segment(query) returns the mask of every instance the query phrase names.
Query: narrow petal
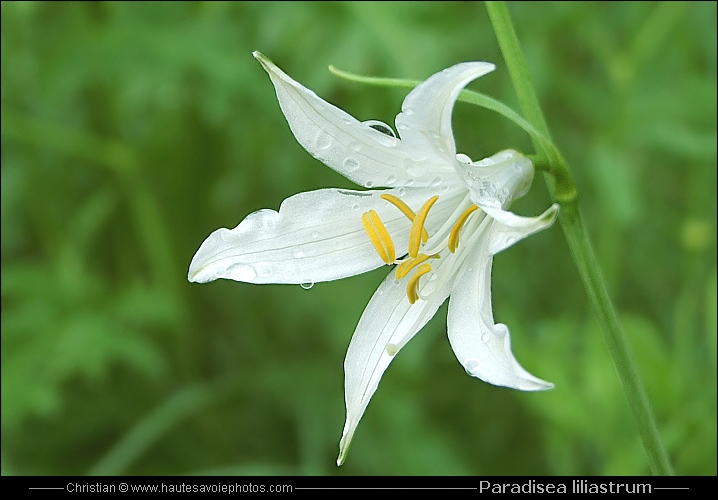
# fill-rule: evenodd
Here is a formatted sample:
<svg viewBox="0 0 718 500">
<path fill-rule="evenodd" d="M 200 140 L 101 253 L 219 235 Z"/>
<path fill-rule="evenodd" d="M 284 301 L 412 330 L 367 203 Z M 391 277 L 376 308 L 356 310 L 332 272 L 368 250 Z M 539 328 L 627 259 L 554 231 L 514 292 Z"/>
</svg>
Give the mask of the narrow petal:
<svg viewBox="0 0 718 500">
<path fill-rule="evenodd" d="M 545 390 L 554 387 L 551 383 L 539 379 L 527 372 L 518 362 L 512 353 L 509 329 L 505 324 L 494 324 L 491 304 L 490 281 L 492 257 L 485 243 L 481 242 L 468 255 L 460 270 L 452 291 L 448 311 L 448 337 L 457 358 L 468 374 L 492 384 L 527 391 Z"/>
<path fill-rule="evenodd" d="M 489 242 L 488 246 L 488 250 L 492 255 L 498 253 L 524 238 L 552 225 L 559 211 L 560 206 L 554 202 L 547 210 L 537 217 L 525 217 L 517 215 L 511 212 L 480 204 L 480 208 L 486 212 L 494 221 L 488 232 L 487 238 Z"/>
<path fill-rule="evenodd" d="M 456 148 L 452 130 L 451 118 L 454 104 L 460 92 L 469 82 L 494 70 L 496 65 L 486 62 L 465 62 L 453 66 L 433 75 L 413 89 L 404 100 L 401 113 L 396 117 L 396 126 L 403 142 L 415 149 L 416 153 L 425 156 L 427 163 L 439 161 L 449 161 L 452 165 L 455 160 Z"/>
<path fill-rule="evenodd" d="M 384 265 L 362 225 L 362 214 L 370 210 L 376 211 L 389 232 L 399 255 L 403 255 L 406 250 L 411 222 L 393 205 L 379 197 L 384 193 L 399 194 L 411 207 L 418 208 L 431 195 L 421 188 L 372 191 L 365 192 L 336 189 L 323 189 L 294 195 L 283 202 L 278 212 L 268 209 L 260 210 L 249 215 L 234 229 L 221 228 L 215 231 L 203 242 L 190 264 L 188 279 L 194 282 L 206 282 L 221 278 L 252 283 L 280 283 L 297 284 L 323 282 L 359 274 Z M 460 197 L 450 192 L 431 215 L 427 225 L 435 226 L 454 209 Z"/>
<path fill-rule="evenodd" d="M 407 298 L 406 287 L 407 279 L 397 281 L 393 270 L 385 279 L 373 296 L 362 315 L 349 346 L 344 364 L 345 370 L 345 395 L 347 416 L 340 445 L 340 452 L 337 462 L 340 466 L 346 457 L 347 451 L 356 428 L 383 374 L 397 353 L 426 323 L 435 313 L 448 296 L 453 280 L 450 275 L 443 281 L 440 276 L 435 283 L 429 282 L 420 292 L 428 291 L 429 286 L 434 288 L 426 299 L 421 299 L 412 305 Z M 435 260 L 436 274 L 440 275 L 442 265 L 451 264 L 443 258 Z M 431 278 L 425 275 L 422 280 Z"/>
<path fill-rule="evenodd" d="M 450 163 L 417 164 L 415 148 L 394 137 L 387 135 L 356 119 L 347 113 L 320 98 L 313 92 L 292 79 L 262 54 L 255 51 L 254 55 L 268 73 L 275 88 L 280 106 L 296 139 L 310 154 L 355 183 L 365 187 L 420 186 L 438 185 L 455 181 Z"/>
</svg>

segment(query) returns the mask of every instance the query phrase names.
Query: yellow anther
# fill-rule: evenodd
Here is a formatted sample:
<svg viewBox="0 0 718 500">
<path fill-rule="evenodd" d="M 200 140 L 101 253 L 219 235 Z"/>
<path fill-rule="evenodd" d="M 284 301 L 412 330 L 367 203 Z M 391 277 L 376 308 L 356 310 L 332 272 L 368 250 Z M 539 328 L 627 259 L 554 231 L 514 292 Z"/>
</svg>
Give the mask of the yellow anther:
<svg viewBox="0 0 718 500">
<path fill-rule="evenodd" d="M 454 225 L 450 233 L 448 241 L 448 248 L 451 253 L 455 253 L 456 249 L 458 245 L 458 239 L 460 231 L 471 213 L 478 209 L 478 206 L 472 204 L 463 212 Z"/>
<path fill-rule="evenodd" d="M 418 286 L 420 277 L 432 270 L 431 264 L 425 263 L 419 266 L 414 274 L 407 284 L 407 294 L 410 304 L 414 304 L 418 299 Z"/>
<path fill-rule="evenodd" d="M 375 210 L 371 210 L 362 214 L 362 224 L 374 247 L 382 260 L 388 265 L 392 265 L 396 258 L 394 244 L 386 228 L 377 214 Z"/>
<path fill-rule="evenodd" d="M 408 251 L 409 255 L 414 258 L 417 257 L 421 238 L 420 236 L 424 228 L 424 224 L 429 211 L 433 204 L 438 200 L 439 196 L 437 195 L 429 199 L 422 207 L 417 214 L 413 221 L 409 236 Z"/>
<path fill-rule="evenodd" d="M 399 209 L 409 220 L 413 222 L 416 216 L 412 209 L 402 200 L 394 195 L 388 194 L 383 194 L 379 196 L 385 200 L 391 203 Z M 428 239 L 428 232 L 424 229 L 422 232 L 422 242 L 425 244 Z"/>
<path fill-rule="evenodd" d="M 400 280 L 404 278 L 411 270 L 420 264 L 431 258 L 440 258 L 439 254 L 428 255 L 419 253 L 416 258 L 410 258 L 406 260 L 397 266 L 395 271 L 395 275 L 396 279 Z"/>
</svg>

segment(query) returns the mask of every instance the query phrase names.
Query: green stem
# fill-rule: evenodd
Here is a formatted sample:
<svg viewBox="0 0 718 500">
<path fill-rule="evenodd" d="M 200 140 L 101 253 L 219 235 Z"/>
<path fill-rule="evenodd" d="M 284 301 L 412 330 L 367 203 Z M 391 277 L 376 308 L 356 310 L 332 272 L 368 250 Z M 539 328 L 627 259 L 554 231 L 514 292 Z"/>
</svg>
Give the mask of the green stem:
<svg viewBox="0 0 718 500">
<path fill-rule="evenodd" d="M 548 173 L 549 189 L 553 198 L 562 205 L 560 220 L 570 249 L 592 306 L 596 314 L 636 423 L 653 473 L 657 475 L 673 475 L 673 470 L 658 430 L 652 409 L 629 349 L 623 329 L 609 294 L 599 265 L 584 226 L 577 200 L 577 194 L 568 165 L 555 147 L 548 147 L 545 142 L 532 135 L 534 146 L 538 154 L 548 162 Z M 549 130 L 531 82 L 527 65 L 505 2 L 486 2 L 489 15 L 526 119 L 550 142 Z"/>
</svg>

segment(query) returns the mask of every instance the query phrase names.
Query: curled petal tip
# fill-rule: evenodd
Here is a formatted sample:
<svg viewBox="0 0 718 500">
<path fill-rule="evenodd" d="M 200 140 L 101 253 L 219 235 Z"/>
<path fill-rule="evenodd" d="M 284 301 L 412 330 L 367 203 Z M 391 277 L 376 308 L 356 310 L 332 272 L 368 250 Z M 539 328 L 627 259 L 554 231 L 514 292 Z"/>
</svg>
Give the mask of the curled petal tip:
<svg viewBox="0 0 718 500">
<path fill-rule="evenodd" d="M 211 280 L 204 279 L 200 279 L 200 275 L 202 274 L 203 266 L 198 263 L 196 256 L 192 260 L 188 272 L 187 278 L 189 282 L 198 283 L 202 283 Z"/>
<path fill-rule="evenodd" d="M 506 387 L 528 392 L 532 392 L 549 390 L 554 388 L 554 384 L 535 377 L 526 371 L 516 363 L 507 373 L 500 370 L 479 370 L 475 361 L 470 360 L 464 364 L 464 368 L 468 375 L 478 378 L 494 385 Z"/>
<path fill-rule="evenodd" d="M 550 390 L 554 388 L 554 384 L 540 379 L 533 379 L 529 380 L 525 379 L 516 387 L 519 390 L 527 392 L 534 392 L 545 391 Z"/>
<path fill-rule="evenodd" d="M 264 54 L 257 50 L 256 50 L 252 52 L 253 57 L 263 64 L 272 64 L 272 63 Z"/>
<path fill-rule="evenodd" d="M 340 451 L 336 462 L 337 466 L 342 466 L 345 461 L 347 457 L 349 447 L 351 440 L 351 436 L 344 435 L 340 442 Z"/>
<path fill-rule="evenodd" d="M 258 51 L 253 51 L 252 53 L 253 57 L 257 60 L 270 75 L 273 73 L 283 74 L 270 59 L 268 59 L 265 55 Z"/>
<path fill-rule="evenodd" d="M 253 51 L 252 53 L 253 57 L 259 61 L 262 65 L 266 67 L 267 65 L 271 64 L 271 61 L 264 56 L 261 52 L 257 51 Z"/>
</svg>

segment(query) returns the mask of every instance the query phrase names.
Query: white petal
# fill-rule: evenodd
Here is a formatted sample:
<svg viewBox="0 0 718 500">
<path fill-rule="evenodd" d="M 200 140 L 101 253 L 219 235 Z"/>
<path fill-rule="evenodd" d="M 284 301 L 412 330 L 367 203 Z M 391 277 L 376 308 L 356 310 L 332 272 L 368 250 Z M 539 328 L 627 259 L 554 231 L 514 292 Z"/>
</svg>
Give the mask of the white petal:
<svg viewBox="0 0 718 500">
<path fill-rule="evenodd" d="M 560 206 L 556 202 L 540 215 L 536 217 L 525 217 L 517 215 L 511 212 L 484 205 L 479 205 L 494 221 L 489 230 L 487 236 L 489 242 L 488 249 L 491 254 L 495 254 L 509 247 L 518 241 L 526 237 L 550 226 L 554 221 L 559 211 Z"/>
<path fill-rule="evenodd" d="M 259 52 L 253 53 L 268 73 L 275 88 L 280 106 L 297 141 L 313 156 L 354 182 L 365 187 L 426 186 L 453 181 L 454 175 L 453 166 L 445 161 L 438 163 L 421 163 L 417 151 L 400 140 L 389 136 L 361 122 L 342 110 L 328 103 L 290 77 Z"/>
<path fill-rule="evenodd" d="M 453 279 L 442 280 L 426 299 L 421 299 L 412 305 L 408 300 L 406 292 L 407 278 L 397 281 L 393 270 L 385 279 L 373 296 L 362 315 L 349 346 L 344 364 L 345 370 L 345 395 L 347 416 L 340 445 L 340 453 L 337 462 L 339 466 L 344 461 L 353 435 L 360 420 L 385 371 L 398 351 L 422 328 L 446 299 L 450 291 Z M 438 276 L 444 258 L 432 261 Z M 429 281 L 420 291 L 420 295 L 433 284 Z M 423 275 L 421 280 L 430 279 L 429 275 Z"/>
<path fill-rule="evenodd" d="M 188 279 L 195 282 L 206 282 L 221 278 L 252 283 L 313 283 L 338 279 L 362 273 L 384 265 L 363 228 L 361 215 L 371 209 L 375 209 L 391 235 L 398 257 L 406 252 L 410 221 L 388 202 L 379 197 L 383 192 L 398 195 L 416 211 L 432 194 L 420 188 L 401 188 L 396 190 L 370 191 L 365 192 L 336 189 L 323 189 L 294 195 L 283 202 L 278 212 L 268 209 L 260 210 L 249 215 L 233 230 L 222 228 L 215 231 L 203 242 L 190 264 Z M 428 228 L 434 227 L 454 209 L 461 197 L 451 190 L 448 195 L 439 201 L 427 220 Z"/>
<path fill-rule="evenodd" d="M 457 163 L 457 168 L 471 192 L 471 198 L 474 203 L 481 206 L 491 206 L 497 208 L 507 208 L 512 201 L 526 194 L 532 182 L 534 171 L 532 162 L 520 153 L 513 150 L 505 150 L 477 162 L 472 162 L 464 155 L 458 155 L 461 161 Z"/>
<path fill-rule="evenodd" d="M 503 324 L 494 324 L 491 306 L 490 280 L 492 257 L 483 241 L 473 249 L 463 265 L 455 282 L 449 303 L 448 316 L 448 334 L 450 342 L 458 360 L 469 374 L 491 384 L 529 391 L 551 389 L 553 385 L 535 377 L 525 370 L 516 360 L 511 350 L 509 329 Z"/>
<path fill-rule="evenodd" d="M 413 89 L 403 102 L 402 111 L 396 118 L 396 125 L 402 141 L 414 148 L 430 161 L 448 161 L 454 164 L 456 151 L 451 122 L 453 106 L 460 92 L 469 82 L 494 70 L 496 65 L 486 62 L 465 62 L 453 66 L 433 75 Z"/>
</svg>

